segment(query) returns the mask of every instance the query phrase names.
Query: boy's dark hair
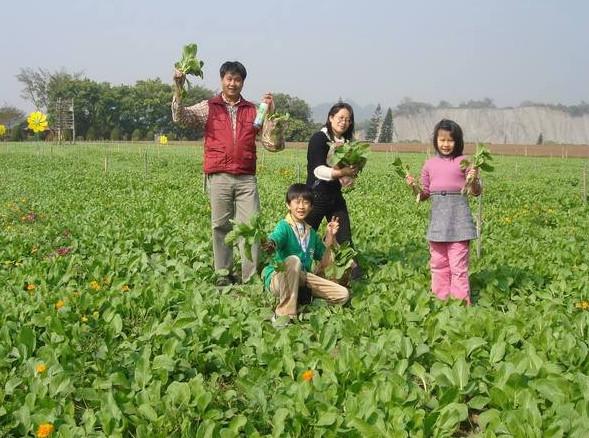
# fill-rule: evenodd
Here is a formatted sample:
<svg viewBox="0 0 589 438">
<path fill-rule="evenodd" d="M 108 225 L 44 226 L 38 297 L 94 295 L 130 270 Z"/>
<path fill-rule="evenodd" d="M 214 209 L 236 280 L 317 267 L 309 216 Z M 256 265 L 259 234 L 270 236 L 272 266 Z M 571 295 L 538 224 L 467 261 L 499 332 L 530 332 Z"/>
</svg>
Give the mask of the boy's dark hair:
<svg viewBox="0 0 589 438">
<path fill-rule="evenodd" d="M 220 70 L 220 78 L 224 78 L 225 74 L 229 73 L 233 74 L 237 74 L 241 76 L 242 80 L 246 80 L 247 72 L 244 66 L 240 62 L 236 61 L 226 61 L 221 65 Z"/>
<path fill-rule="evenodd" d="M 449 131 L 451 136 L 454 141 L 454 148 L 450 156 L 453 158 L 457 157 L 463 154 L 464 146 L 463 133 L 461 128 L 456 122 L 447 119 L 443 119 L 439 122 L 438 122 L 434 128 L 433 137 L 433 145 L 436 152 L 440 154 L 437 141 L 438 131 L 441 130 Z"/>
<path fill-rule="evenodd" d="M 286 196 L 286 203 L 289 204 L 293 200 L 297 199 L 301 197 L 305 200 L 313 204 L 313 195 L 312 191 L 309 187 L 304 184 L 300 183 L 295 183 L 290 186 L 287 191 Z"/>
<path fill-rule="evenodd" d="M 348 141 L 352 140 L 354 131 L 354 115 L 353 110 L 350 104 L 343 102 L 339 102 L 332 106 L 328 113 L 327 119 L 325 125 L 329 134 L 329 138 L 333 139 L 334 135 L 329 118 L 334 115 L 342 109 L 346 109 L 350 114 L 351 121 L 350 125 L 346 131 L 343 135 L 344 139 Z"/>
</svg>

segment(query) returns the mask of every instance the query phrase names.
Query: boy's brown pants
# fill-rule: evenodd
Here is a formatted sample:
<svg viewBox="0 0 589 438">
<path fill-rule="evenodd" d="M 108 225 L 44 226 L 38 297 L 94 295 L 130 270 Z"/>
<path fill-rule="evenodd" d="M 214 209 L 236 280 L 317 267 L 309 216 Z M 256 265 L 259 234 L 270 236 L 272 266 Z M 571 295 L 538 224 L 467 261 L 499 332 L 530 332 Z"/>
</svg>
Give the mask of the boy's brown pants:
<svg viewBox="0 0 589 438">
<path fill-rule="evenodd" d="M 305 272 L 300 259 L 296 256 L 290 256 L 285 259 L 285 270 L 281 272 L 275 272 L 271 278 L 270 287 L 271 292 L 278 297 L 279 301 L 278 305 L 275 310 L 276 316 L 293 316 L 297 315 L 297 302 L 299 286 L 303 284 L 310 288 L 313 296 L 325 299 L 330 304 L 343 304 L 347 302 L 349 298 L 349 293 L 348 289 L 336 283 L 318 276 L 314 274 Z"/>
</svg>

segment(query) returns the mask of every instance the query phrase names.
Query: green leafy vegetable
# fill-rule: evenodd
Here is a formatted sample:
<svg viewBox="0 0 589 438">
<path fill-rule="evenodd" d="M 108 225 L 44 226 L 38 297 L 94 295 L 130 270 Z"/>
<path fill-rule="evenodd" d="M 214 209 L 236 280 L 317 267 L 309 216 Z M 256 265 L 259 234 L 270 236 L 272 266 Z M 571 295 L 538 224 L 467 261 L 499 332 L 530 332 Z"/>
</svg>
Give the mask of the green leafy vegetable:
<svg viewBox="0 0 589 438">
<path fill-rule="evenodd" d="M 233 245 L 237 243 L 240 238 L 244 238 L 244 248 L 245 256 L 252 262 L 252 247 L 257 244 L 259 245 L 265 239 L 267 234 L 264 230 L 261 218 L 257 213 L 251 217 L 250 222 L 244 222 L 242 223 L 232 220 L 233 228 L 225 237 L 225 243 L 228 245 Z"/>
<path fill-rule="evenodd" d="M 196 42 L 191 44 L 188 44 L 183 47 L 182 58 L 177 62 L 175 64 L 176 69 L 183 73 L 185 75 L 193 75 L 202 79 L 203 79 L 203 73 L 202 69 L 204 62 L 196 58 L 197 50 L 197 46 Z M 182 95 L 184 96 L 187 92 L 182 88 Z M 190 86 L 189 80 L 186 80 L 186 84 Z"/>
<path fill-rule="evenodd" d="M 354 263 L 354 259 L 357 255 L 357 252 L 347 242 L 329 249 L 332 253 L 332 263 L 325 268 L 324 274 L 327 279 L 344 285 L 349 283 L 351 269 Z"/>
<path fill-rule="evenodd" d="M 329 148 L 333 149 L 333 153 L 330 154 L 327 159 L 327 164 L 332 167 L 337 168 L 341 168 L 347 166 L 355 166 L 360 170 L 362 170 L 366 163 L 370 148 L 370 144 L 365 142 L 351 141 L 335 147 L 332 143 Z"/>
<path fill-rule="evenodd" d="M 495 168 L 488 162 L 494 160 L 490 152 L 483 143 L 477 143 L 476 152 L 473 156 L 471 161 L 464 159 L 461 161 L 460 166 L 462 170 L 466 171 L 473 168 L 488 172 L 492 172 Z M 467 175 L 465 185 L 462 190 L 462 193 L 473 194 L 474 178 L 475 177 Z"/>
<path fill-rule="evenodd" d="M 409 165 L 403 163 L 401 159 L 398 156 L 393 163 L 393 168 L 396 174 L 404 180 L 408 177 L 413 178 L 413 185 L 417 193 L 416 201 L 419 202 L 420 198 L 420 193 L 423 189 L 417 179 L 412 176 L 409 170 Z"/>
</svg>

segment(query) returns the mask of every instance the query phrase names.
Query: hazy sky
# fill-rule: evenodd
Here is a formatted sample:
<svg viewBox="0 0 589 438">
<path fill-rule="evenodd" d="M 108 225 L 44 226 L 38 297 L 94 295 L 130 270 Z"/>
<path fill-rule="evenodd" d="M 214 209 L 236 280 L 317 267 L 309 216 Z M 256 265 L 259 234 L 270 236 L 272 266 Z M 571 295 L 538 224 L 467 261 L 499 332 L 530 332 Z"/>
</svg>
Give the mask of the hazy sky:
<svg viewBox="0 0 589 438">
<path fill-rule="evenodd" d="M 205 61 L 203 86 L 218 89 L 218 68 L 224 60 L 241 60 L 249 71 L 244 90 L 245 97 L 256 101 L 265 90 L 287 93 L 302 98 L 312 105 L 347 97 L 362 105 L 379 102 L 385 106 L 395 106 L 405 97 L 436 104 L 443 99 L 455 104 L 470 99 L 492 98 L 498 106 L 517 105 L 525 100 L 570 104 L 589 100 L 589 0 L 416 0 L 412 1 L 376 0 L 351 1 L 343 0 L 257 0 L 244 1 L 60 0 L 4 1 L 1 10 L 0 105 L 9 104 L 28 110 L 32 107 L 20 98 L 21 85 L 14 76 L 24 67 L 41 67 L 51 70 L 83 71 L 92 80 L 131 84 L 138 80 L 159 77 L 168 82 L 184 43 L 198 42 L 200 58 Z"/>
</svg>

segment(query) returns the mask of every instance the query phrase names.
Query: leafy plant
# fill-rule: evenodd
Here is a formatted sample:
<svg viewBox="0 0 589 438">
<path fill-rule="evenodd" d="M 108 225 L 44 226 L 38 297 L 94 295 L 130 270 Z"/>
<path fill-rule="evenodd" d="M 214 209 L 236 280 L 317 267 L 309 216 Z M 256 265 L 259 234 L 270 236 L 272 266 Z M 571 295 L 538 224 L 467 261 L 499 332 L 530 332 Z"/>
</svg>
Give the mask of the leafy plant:
<svg viewBox="0 0 589 438">
<path fill-rule="evenodd" d="M 479 169 L 487 172 L 491 172 L 495 169 L 489 162 L 493 160 L 493 158 L 490 152 L 483 143 L 478 143 L 476 147 L 476 151 L 472 158 L 472 161 L 465 159 L 461 160 L 460 166 L 462 170 L 467 171 L 470 169 Z M 465 184 L 461 192 L 464 193 L 473 194 L 474 176 L 467 175 Z"/>
<path fill-rule="evenodd" d="M 244 238 L 244 252 L 246 257 L 252 262 L 252 247 L 255 245 L 259 245 L 266 237 L 266 232 L 264 231 L 262 218 L 259 214 L 255 214 L 250 218 L 249 222 L 239 222 L 232 220 L 233 228 L 225 237 L 225 243 L 228 245 L 233 245 L 237 243 L 240 238 Z"/>
<path fill-rule="evenodd" d="M 349 274 L 354 263 L 354 260 L 357 255 L 357 251 L 347 242 L 340 245 L 336 245 L 328 250 L 332 252 L 332 263 L 325 268 L 324 274 L 326 278 L 338 283 L 349 283 Z"/>
<path fill-rule="evenodd" d="M 204 62 L 196 58 L 197 50 L 197 46 L 196 42 L 191 44 L 186 44 L 183 48 L 181 60 L 175 63 L 175 68 L 185 75 L 193 75 L 202 79 L 203 79 L 203 73 L 202 69 Z M 186 90 L 182 89 L 182 94 L 185 96 Z M 187 86 L 190 86 L 190 82 L 186 79 Z"/>
<path fill-rule="evenodd" d="M 370 143 L 355 141 L 351 141 L 337 146 L 330 142 L 330 146 L 333 150 L 332 154 L 327 159 L 327 164 L 332 167 L 337 168 L 341 168 L 347 166 L 356 166 L 358 170 L 362 170 L 366 164 L 370 148 Z"/>
</svg>

